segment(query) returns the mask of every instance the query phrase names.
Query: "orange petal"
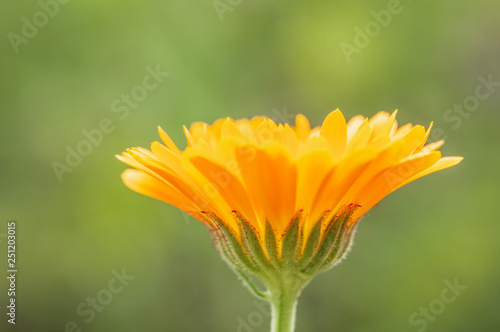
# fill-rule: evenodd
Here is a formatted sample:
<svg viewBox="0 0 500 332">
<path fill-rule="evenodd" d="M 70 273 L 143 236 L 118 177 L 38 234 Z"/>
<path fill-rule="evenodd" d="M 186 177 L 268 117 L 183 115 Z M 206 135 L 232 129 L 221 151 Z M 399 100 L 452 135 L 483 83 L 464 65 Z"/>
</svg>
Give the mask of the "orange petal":
<svg viewBox="0 0 500 332">
<path fill-rule="evenodd" d="M 121 176 L 124 183 L 128 188 L 138 193 L 163 201 L 179 208 L 187 212 L 191 212 L 199 209 L 193 202 L 172 186 L 158 180 L 141 171 L 133 169 L 126 169 Z"/>
<path fill-rule="evenodd" d="M 306 214 L 310 213 L 314 202 L 314 193 L 317 193 L 324 179 L 332 169 L 334 164 L 331 155 L 328 151 L 323 151 L 319 150 L 317 151 L 313 151 L 301 157 L 297 160 L 297 165 L 298 175 L 297 186 L 296 211 L 300 210 L 304 210 Z"/>
<path fill-rule="evenodd" d="M 164 143 L 168 149 L 172 151 L 174 154 L 179 155 L 181 154 L 180 150 L 178 148 L 168 135 L 163 130 L 159 125 L 158 127 L 158 131 L 161 138 Z"/>
<path fill-rule="evenodd" d="M 255 153 L 252 158 L 248 158 L 248 156 L 237 153 L 236 156 L 245 185 L 253 202 L 256 203 L 256 209 L 259 214 L 259 220 L 269 219 L 278 232 L 283 232 L 290 222 L 295 212 L 295 206 L 297 171 L 296 166 L 293 162 L 288 152 L 282 145 L 276 144 L 271 144 L 264 149 L 260 149 L 253 147 L 249 147 L 255 149 Z"/>
<path fill-rule="evenodd" d="M 399 185 L 393 190 L 395 190 L 417 179 L 422 177 L 440 170 L 448 168 L 456 165 L 462 161 L 464 157 L 443 157 L 434 164 L 428 168 L 421 172 L 411 177 Z"/>
<path fill-rule="evenodd" d="M 357 218 L 365 213 L 377 203 L 408 179 L 417 174 L 430 167 L 438 161 L 441 156 L 440 152 L 434 151 L 436 152 L 424 153 L 410 157 L 407 160 L 389 168 L 382 172 L 369 182 L 368 185 L 359 192 L 358 197 L 354 198 L 354 201 L 362 207 L 355 212 Z"/>
<path fill-rule="evenodd" d="M 260 225 L 256 217 L 251 201 L 246 190 L 239 180 L 234 174 L 234 171 L 230 170 L 214 161 L 202 156 L 192 156 L 189 159 L 194 166 L 198 169 L 203 176 L 207 179 L 208 183 L 212 183 L 216 189 L 231 209 L 239 212 L 257 229 L 264 230 L 265 220 L 262 220 Z"/>
</svg>

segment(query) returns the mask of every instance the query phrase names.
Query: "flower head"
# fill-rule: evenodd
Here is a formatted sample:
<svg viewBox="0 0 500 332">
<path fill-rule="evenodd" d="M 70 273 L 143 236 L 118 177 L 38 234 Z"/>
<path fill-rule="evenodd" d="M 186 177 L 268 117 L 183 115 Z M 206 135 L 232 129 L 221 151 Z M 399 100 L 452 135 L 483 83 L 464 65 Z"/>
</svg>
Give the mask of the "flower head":
<svg viewBox="0 0 500 332">
<path fill-rule="evenodd" d="M 188 146 L 182 152 L 160 127 L 159 133 L 163 143 L 153 142 L 150 149 L 133 148 L 116 157 L 136 169 L 128 169 L 122 175 L 123 182 L 134 191 L 169 203 L 196 217 L 214 231 L 218 239 L 232 237 L 240 244 L 251 245 L 252 239 L 262 250 L 264 260 L 271 261 L 274 254 L 279 262 L 291 251 L 286 245 L 288 237 L 293 236 L 293 261 L 298 264 L 304 259 L 309 241 L 315 241 L 307 265 L 318 253 L 324 240 L 334 231 L 350 234 L 360 217 L 391 192 L 412 181 L 439 170 L 455 165 L 461 161 L 462 157 L 441 157 L 439 150 L 444 141 L 426 144 L 432 124 L 427 130 L 422 126 L 407 124 L 399 128 L 395 118 L 396 113 L 379 112 L 370 119 L 357 115 L 347 122 L 340 111 L 336 110 L 328 115 L 321 126 L 311 128 L 306 116 L 297 115 L 295 126 L 278 124 L 266 117 L 235 120 L 228 118 L 219 120 L 211 125 L 201 122 L 193 123 L 189 130 L 184 127 Z M 232 247 L 225 242 L 229 252 L 232 256 Z M 270 245 L 271 235 L 276 243 Z M 334 237 L 331 241 L 338 241 L 340 237 Z"/>
</svg>

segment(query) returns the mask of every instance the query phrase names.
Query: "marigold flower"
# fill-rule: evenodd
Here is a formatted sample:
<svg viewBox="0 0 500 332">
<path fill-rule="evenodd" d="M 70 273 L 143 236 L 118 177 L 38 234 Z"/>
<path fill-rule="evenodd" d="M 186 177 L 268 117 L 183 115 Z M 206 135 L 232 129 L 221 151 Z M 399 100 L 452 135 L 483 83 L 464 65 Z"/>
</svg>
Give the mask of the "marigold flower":
<svg viewBox="0 0 500 332">
<path fill-rule="evenodd" d="M 138 148 L 129 149 L 117 158 L 134 168 L 126 170 L 122 175 L 123 182 L 134 191 L 169 203 L 192 215 L 208 226 L 223 257 L 239 274 L 249 272 L 259 277 L 272 289 L 285 274 L 299 280 L 295 296 L 311 276 L 332 266 L 340 261 L 349 248 L 354 228 L 362 216 L 383 198 L 395 190 L 421 177 L 458 164 L 462 157 L 441 157 L 439 150 L 444 141 L 426 144 L 432 125 L 426 130 L 423 126 L 407 124 L 399 128 L 395 118 L 396 113 L 379 112 L 370 119 L 357 115 L 347 122 L 340 111 L 336 110 L 328 115 L 320 127 L 311 128 L 306 116 L 298 115 L 294 126 L 278 124 L 267 117 L 233 120 L 229 118 L 218 120 L 211 125 L 201 122 L 193 123 L 189 129 L 183 127 L 188 146 L 182 152 L 160 127 L 159 133 L 163 143 L 153 142 L 150 149 Z"/>
</svg>

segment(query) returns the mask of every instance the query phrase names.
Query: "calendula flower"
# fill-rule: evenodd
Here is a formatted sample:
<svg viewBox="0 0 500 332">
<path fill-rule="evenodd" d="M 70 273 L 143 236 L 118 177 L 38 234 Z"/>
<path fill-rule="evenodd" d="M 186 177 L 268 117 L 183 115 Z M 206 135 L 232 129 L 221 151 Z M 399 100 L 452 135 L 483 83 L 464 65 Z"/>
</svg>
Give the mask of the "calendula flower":
<svg viewBox="0 0 500 332">
<path fill-rule="evenodd" d="M 462 157 L 442 157 L 439 151 L 443 141 L 426 144 L 432 125 L 426 130 L 423 126 L 407 124 L 399 128 L 395 118 L 396 113 L 379 112 L 370 119 L 357 115 L 347 122 L 340 110 L 328 114 L 321 126 L 311 128 L 306 116 L 298 115 L 294 126 L 278 124 L 266 117 L 234 120 L 229 118 L 218 120 L 211 125 L 201 122 L 193 123 L 189 129 L 183 127 L 188 145 L 182 152 L 160 127 L 159 134 L 163 143 L 153 142 L 150 149 L 138 148 L 129 149 L 117 158 L 134 168 L 126 170 L 122 175 L 123 182 L 134 191 L 169 203 L 197 218 L 209 228 L 219 251 L 228 263 L 243 279 L 255 295 L 269 300 L 273 305 L 272 331 L 293 331 L 296 299 L 301 290 L 314 275 L 338 263 L 349 249 L 355 227 L 362 216 L 383 198 L 395 190 L 421 177 L 461 162 Z M 254 286 L 250 274 L 263 281 L 268 290 L 261 291 Z"/>
</svg>

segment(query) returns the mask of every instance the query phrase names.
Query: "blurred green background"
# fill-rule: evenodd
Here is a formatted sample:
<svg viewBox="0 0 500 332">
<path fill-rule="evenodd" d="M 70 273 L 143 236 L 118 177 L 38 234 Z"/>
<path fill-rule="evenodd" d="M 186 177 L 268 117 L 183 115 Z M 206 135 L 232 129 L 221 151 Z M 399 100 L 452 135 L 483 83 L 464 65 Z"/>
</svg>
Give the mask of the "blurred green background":
<svg viewBox="0 0 500 332">
<path fill-rule="evenodd" d="M 14 331 L 72 331 L 72 323 L 83 331 L 269 331 L 269 318 L 215 252 L 206 228 L 169 205 L 132 192 L 121 183 L 120 174 L 126 167 L 113 157 L 130 146 L 146 146 L 157 138 L 156 125 L 161 125 L 181 147 L 186 146 L 181 127 L 200 120 L 210 122 L 227 115 L 235 118 L 265 115 L 290 122 L 290 115 L 304 113 L 315 126 L 337 106 L 348 118 L 360 113 L 369 117 L 378 111 L 399 109 L 398 123 L 434 123 L 436 131 L 431 141 L 446 137 L 443 155 L 464 155 L 465 159 L 460 165 L 411 184 L 383 200 L 361 223 L 354 247 L 347 260 L 338 267 L 317 277 L 304 291 L 298 309 L 297 332 L 322 331 L 499 331 L 499 218 L 493 210 L 498 202 L 500 94 L 499 82 L 481 90 L 481 100 L 473 96 L 483 80 L 500 81 L 499 1 L 401 1 L 399 5 L 385 1 L 218 1 L 71 1 L 64 3 L 42 2 L 1 2 L 0 11 L 1 52 L 0 57 L 0 132 L 2 143 L 0 183 L 0 275 L 6 275 L 6 234 L 8 220 L 17 220 L 18 247 L 17 320 Z M 52 163 L 66 164 L 67 147 L 74 149 L 86 139 L 83 132 L 97 129 L 104 118 L 113 127 L 60 181 Z M 446 280 L 455 281 L 468 287 L 451 303 L 440 309 L 439 302 Z M 151 91 L 140 89 L 149 69 L 168 72 Z M 108 291 L 115 272 L 122 272 L 135 278 L 114 294 Z M 6 330 L 7 281 L 3 276 L 0 281 L 1 317 L 0 330 Z M 439 313 L 417 325 L 409 320 L 412 314 L 432 304 Z M 106 304 L 90 313 L 86 300 L 99 295 Z M 133 92 L 140 101 L 128 107 L 120 98 Z M 461 112 L 449 109 L 468 102 Z M 392 9 L 390 20 L 380 12 Z M 367 28 L 367 38 L 360 34 Z"/>
</svg>

